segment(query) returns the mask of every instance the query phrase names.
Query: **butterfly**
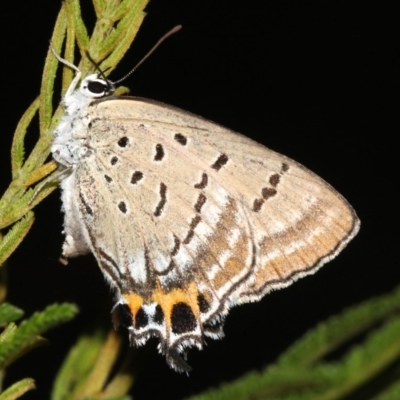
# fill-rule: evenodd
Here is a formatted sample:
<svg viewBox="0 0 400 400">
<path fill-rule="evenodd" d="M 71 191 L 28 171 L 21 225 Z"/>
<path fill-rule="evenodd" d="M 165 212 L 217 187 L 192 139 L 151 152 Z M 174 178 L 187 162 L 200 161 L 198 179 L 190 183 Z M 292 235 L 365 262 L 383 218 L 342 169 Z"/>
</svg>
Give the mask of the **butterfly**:
<svg viewBox="0 0 400 400">
<path fill-rule="evenodd" d="M 231 307 L 260 299 L 270 291 L 288 286 L 299 278 L 314 273 L 324 264 L 335 257 L 358 232 L 359 221 L 353 209 L 339 193 L 323 180 L 298 163 L 226 128 L 190 113 L 162 103 L 137 97 L 115 96 L 115 85 L 99 73 L 82 78 L 78 68 L 58 56 L 58 60 L 75 70 L 76 74 L 63 99 L 66 113 L 55 130 L 51 153 L 60 167 L 65 239 L 62 257 L 70 258 L 92 252 L 104 276 L 114 291 L 116 302 L 112 312 L 115 326 L 123 325 L 128 329 L 131 345 L 141 346 L 151 337 L 159 338 L 159 349 L 166 357 L 167 363 L 176 371 L 189 371 L 190 367 L 182 356 L 192 347 L 202 348 L 206 338 L 222 339 L 224 320 Z"/>
</svg>

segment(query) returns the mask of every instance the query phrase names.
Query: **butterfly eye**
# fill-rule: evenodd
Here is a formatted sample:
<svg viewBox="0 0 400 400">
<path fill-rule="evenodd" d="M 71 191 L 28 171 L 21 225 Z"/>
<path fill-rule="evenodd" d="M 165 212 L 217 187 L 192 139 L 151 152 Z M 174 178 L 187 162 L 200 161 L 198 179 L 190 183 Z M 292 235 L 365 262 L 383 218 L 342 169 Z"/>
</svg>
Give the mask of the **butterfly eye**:
<svg viewBox="0 0 400 400">
<path fill-rule="evenodd" d="M 90 81 L 87 86 L 89 91 L 94 94 L 105 94 L 107 93 L 109 89 L 107 85 L 105 83 L 98 81 Z"/>
</svg>

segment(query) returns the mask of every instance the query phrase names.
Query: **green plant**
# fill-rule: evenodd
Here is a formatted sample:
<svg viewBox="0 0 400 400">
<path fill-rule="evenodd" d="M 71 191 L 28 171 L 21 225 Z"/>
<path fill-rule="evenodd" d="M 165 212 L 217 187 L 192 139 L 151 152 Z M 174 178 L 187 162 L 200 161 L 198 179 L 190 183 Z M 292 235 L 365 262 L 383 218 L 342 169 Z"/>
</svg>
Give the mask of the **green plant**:
<svg viewBox="0 0 400 400">
<path fill-rule="evenodd" d="M 4 278 L 4 263 L 24 239 L 34 223 L 34 207 L 53 191 L 57 186 L 56 173 L 53 174 L 54 179 L 47 179 L 45 185 L 38 182 L 55 171 L 57 166 L 54 161 L 45 162 L 49 155 L 52 138 L 52 132 L 63 114 L 62 105 L 53 111 L 53 98 L 61 98 L 60 94 L 54 94 L 54 82 L 58 65 L 58 61 L 49 49 L 44 67 L 40 95 L 25 112 L 17 126 L 12 143 L 11 156 L 12 181 L 0 201 L 0 268 Z M 143 11 L 149 0 L 94 0 L 93 4 L 97 20 L 90 36 L 81 16 L 80 4 L 78 0 L 66 0 L 62 5 L 56 21 L 51 40 L 52 45 L 60 55 L 64 45 L 63 57 L 73 62 L 76 44 L 82 57 L 79 67 L 85 76 L 95 69 L 86 56 L 86 51 L 98 62 L 101 68 L 109 73 L 114 69 L 129 47 L 136 34 L 145 15 Z M 11 363 L 24 354 L 45 341 L 39 335 L 52 327 L 68 321 L 77 313 L 77 307 L 70 304 L 53 305 L 27 319 L 17 326 L 15 323 L 24 312 L 4 302 L 0 307 L 0 323 L 5 327 L 0 337 L 0 374 Z M 112 385 L 104 388 L 99 384 L 100 380 L 96 379 L 97 384 L 86 387 L 85 396 L 107 399 L 125 398 L 119 394 L 126 391 L 132 379 L 122 371 L 116 375 Z M 119 339 L 111 334 L 109 339 L 95 335 L 91 337 L 90 352 L 104 360 L 104 352 L 108 349 L 113 348 L 107 354 L 118 354 Z M 27 391 L 34 388 L 34 380 L 27 378 L 16 383 L 2 392 L 0 396 L 1 400 L 18 398 Z M 35 113 L 39 113 L 39 139 L 29 155 L 25 154 L 24 142 Z M 73 72 L 68 68 L 63 68 L 62 85 L 63 94 L 73 78 Z M 58 378 L 53 398 L 62 399 L 62 379 Z M 0 288 L 0 302 L 3 302 L 6 295 L 6 283 L 2 278 Z M 67 367 L 61 371 L 60 376 L 68 376 Z M 114 365 L 107 357 L 109 369 Z M 78 342 L 77 347 L 85 340 L 83 336 Z M 91 371 L 99 371 L 91 364 Z M 73 358 L 75 347 L 68 359 Z M 108 371 L 103 371 L 106 377 Z"/>
<path fill-rule="evenodd" d="M 328 400 L 349 398 L 352 394 L 359 399 L 400 399 L 400 368 L 385 373 L 388 367 L 400 362 L 400 286 L 390 294 L 371 299 L 321 323 L 297 341 L 273 364 L 261 372 L 252 372 L 236 381 L 207 392 L 203 395 L 191 397 L 190 400 L 254 400 L 258 399 L 269 400 Z M 362 391 L 368 383 L 368 395 Z M 351 341 L 362 336 L 354 346 Z M 360 398 L 355 394 L 361 391 Z M 325 359 L 330 356 L 329 362 Z"/>
<path fill-rule="evenodd" d="M 251 372 L 236 381 L 191 398 L 196 399 L 272 399 L 276 400 L 364 398 L 383 400 L 400 398 L 400 287 L 390 294 L 366 301 L 320 324 L 293 345 L 272 365 L 259 372 Z M 60 98 L 60 94 L 54 94 L 54 83 L 58 62 L 49 50 L 45 64 L 40 95 L 25 112 L 16 129 L 12 147 L 12 181 L 0 202 L 0 228 L 4 235 L 0 242 L 0 265 L 2 265 L 24 239 L 34 222 L 34 207 L 57 187 L 57 182 L 50 180 L 37 192 L 41 180 L 50 174 L 55 175 L 56 165 L 53 161 L 47 162 L 53 130 L 63 114 L 62 106 L 53 111 L 53 97 Z M 92 0 L 97 20 L 90 37 L 82 19 L 78 0 L 66 0 L 62 5 L 51 40 L 55 49 L 59 54 L 64 45 L 63 57 L 73 62 L 77 44 L 82 57 L 79 66 L 84 75 L 93 71 L 93 67 L 85 55 L 86 50 L 109 74 L 126 52 L 135 36 L 144 17 L 144 9 L 149 0 Z M 129 399 L 128 392 L 134 381 L 127 357 L 109 380 L 122 344 L 116 334 L 98 330 L 93 333 L 83 333 L 67 356 L 54 382 L 51 398 L 55 400 L 72 399 Z M 21 310 L 4 302 L 6 286 L 3 278 L 0 283 L 0 325 L 4 328 L 0 336 L 0 379 L 5 368 L 32 349 L 45 342 L 41 335 L 54 326 L 69 321 L 77 312 L 76 306 L 70 304 L 52 305 L 18 324 L 16 322 L 24 315 Z M 0 393 L 0 400 L 16 399 L 36 386 L 30 377 L 13 384 Z M 30 155 L 25 155 L 24 140 L 35 113 L 39 113 L 40 137 Z M 73 71 L 63 67 L 62 92 L 66 90 L 73 76 Z"/>
</svg>

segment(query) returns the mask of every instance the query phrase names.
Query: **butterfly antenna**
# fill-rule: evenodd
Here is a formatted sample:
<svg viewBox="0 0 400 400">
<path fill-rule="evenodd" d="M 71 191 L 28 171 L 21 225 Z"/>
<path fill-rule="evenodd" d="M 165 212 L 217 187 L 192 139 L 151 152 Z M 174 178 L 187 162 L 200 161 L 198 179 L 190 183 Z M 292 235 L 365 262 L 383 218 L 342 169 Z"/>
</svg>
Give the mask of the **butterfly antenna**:
<svg viewBox="0 0 400 400">
<path fill-rule="evenodd" d="M 110 82 L 113 83 L 106 78 L 105 73 L 111 67 L 107 67 L 107 68 L 103 70 L 100 68 L 98 63 L 91 57 L 90 53 L 86 50 L 85 53 L 90 62 L 92 63 L 95 68 L 98 72 L 99 76 L 101 76 L 107 84 L 108 88 L 111 89 L 112 87 L 110 83 Z"/>
<path fill-rule="evenodd" d="M 182 25 L 177 25 L 172 29 L 160 38 L 158 41 L 145 56 L 141 59 L 137 65 L 124 76 L 120 79 L 112 83 L 116 84 L 119 83 L 123 81 L 131 75 L 148 57 L 158 48 L 160 44 L 166 40 L 169 37 L 179 31 L 182 27 Z"/>
</svg>

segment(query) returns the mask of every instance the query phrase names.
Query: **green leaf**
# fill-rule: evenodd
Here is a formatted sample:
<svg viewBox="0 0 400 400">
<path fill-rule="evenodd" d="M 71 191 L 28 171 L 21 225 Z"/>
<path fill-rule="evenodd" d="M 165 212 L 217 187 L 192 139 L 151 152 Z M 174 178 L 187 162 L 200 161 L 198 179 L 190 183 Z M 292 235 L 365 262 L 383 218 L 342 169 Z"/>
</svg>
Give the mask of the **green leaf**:
<svg viewBox="0 0 400 400">
<path fill-rule="evenodd" d="M 0 335 L 0 344 L 3 342 L 7 341 L 13 335 L 17 328 L 17 326 L 14 322 L 8 324 Z"/>
<path fill-rule="evenodd" d="M 15 383 L 0 394 L 0 400 L 13 400 L 17 399 L 30 390 L 35 389 L 35 383 L 33 379 L 29 378 L 25 378 L 25 379 Z"/>
<path fill-rule="evenodd" d="M 79 400 L 88 399 L 107 400 L 118 399 L 126 395 L 133 383 L 132 371 L 128 368 L 130 359 L 130 352 L 125 353 L 127 358 L 120 368 L 114 372 L 111 381 L 110 377 L 117 359 L 120 354 L 121 342 L 120 336 L 113 330 L 106 336 L 103 331 L 98 331 L 91 335 L 87 334 L 81 336 L 77 343 L 71 350 L 63 364 L 56 378 L 51 397 L 52 400 Z"/>
<path fill-rule="evenodd" d="M 89 375 L 96 360 L 99 352 L 104 342 L 105 334 L 100 330 L 99 330 L 92 334 L 83 334 L 79 339 L 76 344 L 72 347 L 61 368 L 57 375 L 53 388 L 51 398 L 53 400 L 64 400 L 72 398 L 72 394 L 84 384 L 87 376 Z"/>
<path fill-rule="evenodd" d="M 372 399 L 374 400 L 396 400 L 400 399 L 400 380 L 398 380 L 391 385 L 383 392 L 377 396 Z"/>
<path fill-rule="evenodd" d="M 9 232 L 10 236 L 3 243 L 3 257 L 0 257 L 0 262 L 4 262 L 20 243 L 28 231 L 33 220 L 33 215 L 29 211 L 56 188 L 56 183 L 47 185 L 32 199 L 33 190 L 27 188 L 26 184 L 34 171 L 42 171 L 41 167 L 48 157 L 53 137 L 52 132 L 65 111 L 61 103 L 53 113 L 54 91 L 54 82 L 59 62 L 49 48 L 45 62 L 39 99 L 35 100 L 25 113 L 18 125 L 14 137 L 12 151 L 12 172 L 13 180 L 0 201 L 0 230 L 16 224 Z M 79 65 L 83 75 L 93 71 L 94 67 L 85 55 L 88 50 L 93 57 L 107 60 L 113 70 L 126 52 L 135 36 L 145 15 L 144 10 L 149 0 L 94 0 L 94 6 L 98 19 L 89 38 L 87 29 L 82 19 L 79 0 L 66 0 L 62 5 L 56 21 L 51 40 L 52 44 L 59 55 L 65 41 L 65 56 L 68 60 L 73 61 L 76 42 L 83 57 Z M 30 154 L 25 158 L 24 139 L 34 115 L 39 109 L 40 138 Z M 63 76 L 62 87 L 64 92 L 71 81 L 74 71 L 67 67 L 63 66 Z"/>
<path fill-rule="evenodd" d="M 278 363 L 281 366 L 306 365 L 311 364 L 318 360 L 344 343 L 370 328 L 383 319 L 392 315 L 396 312 L 400 312 L 400 286 L 390 294 L 371 299 L 359 305 L 352 307 L 320 324 L 314 329 L 301 338 L 298 342 L 293 345 L 279 358 Z"/>
<path fill-rule="evenodd" d="M 33 314 L 28 320 L 24 320 L 12 335 L 2 342 L 0 349 L 0 369 L 5 367 L 22 353 L 25 349 L 34 344 L 37 340 L 38 335 L 57 325 L 70 320 L 75 316 L 78 311 L 77 307 L 72 304 L 63 304 L 59 305 L 55 304 L 47 307 L 44 311 Z"/>
<path fill-rule="evenodd" d="M 13 322 L 17 320 L 23 316 L 24 312 L 20 309 L 8 303 L 4 303 L 0 305 L 0 326 L 2 326 L 6 323 Z"/>
<path fill-rule="evenodd" d="M 53 136 L 52 132 L 64 113 L 62 103 L 53 111 L 54 98 L 59 99 L 61 94 L 54 94 L 54 82 L 59 62 L 49 49 L 46 59 L 42 79 L 40 95 L 25 112 L 15 131 L 12 149 L 12 181 L 0 201 L 0 229 L 8 228 L 7 234 L 0 243 L 0 263 L 4 262 L 23 240 L 33 223 L 34 217 L 31 209 L 56 188 L 58 182 L 50 180 L 47 174 L 52 172 L 50 163 L 43 168 L 43 164 L 48 157 Z M 149 0 L 93 0 L 98 19 L 89 38 L 87 29 L 82 19 L 79 0 L 66 0 L 62 3 L 52 36 L 51 43 L 59 54 L 64 46 L 64 57 L 73 63 L 77 43 L 82 57 L 79 66 L 83 75 L 93 71 L 94 67 L 85 55 L 87 50 L 96 57 L 101 54 L 111 63 L 113 69 L 129 47 L 144 17 L 144 9 Z M 69 320 L 77 313 L 76 306 L 66 304 L 52 306 L 24 321 L 18 326 L 13 322 L 22 316 L 22 311 L 5 303 L 0 309 L 0 324 L 8 324 L 0 335 L 0 369 L 4 368 L 23 354 L 44 341 L 39 335 L 52 327 Z M 90 384 L 94 391 L 99 389 L 98 398 L 111 399 L 129 399 L 125 395 L 133 381 L 132 376 L 121 369 L 115 373 L 113 379 L 109 381 L 109 375 L 118 351 L 102 338 L 96 351 L 96 341 L 82 349 L 87 363 L 80 358 L 74 365 L 74 371 L 69 370 L 71 374 L 80 371 Z M 24 142 L 29 127 L 37 111 L 39 112 L 40 137 L 30 154 L 25 154 Z M 6 390 L 15 393 L 15 398 L 23 394 L 33 381 L 21 381 Z M 71 81 L 75 72 L 63 65 L 62 93 L 64 93 Z M 1 286 L 1 296 L 5 296 L 6 290 Z M 28 187 L 36 182 L 40 183 L 33 189 Z M 68 381 L 68 368 L 63 377 Z M 91 354 L 97 354 L 95 360 L 91 359 Z M 44 185 L 38 181 L 45 178 Z M 78 388 L 79 382 L 75 381 Z M 100 380 L 94 378 L 100 376 Z"/>
<path fill-rule="evenodd" d="M 142 23 L 145 16 L 143 10 L 146 6 L 149 0 L 141 0 L 135 1 L 129 0 L 125 0 L 116 11 L 116 16 L 122 17 L 115 30 L 107 39 L 101 42 L 101 48 L 99 45 L 99 54 L 100 59 L 105 59 L 107 56 L 107 60 L 101 64 L 101 68 L 105 69 L 109 68 L 108 73 L 112 72 L 125 54 L 129 48 L 137 33 Z"/>
<path fill-rule="evenodd" d="M 40 95 L 40 105 L 39 109 L 40 123 L 40 131 L 42 135 L 46 133 L 51 124 L 50 124 L 53 112 L 52 105 L 54 83 L 58 62 L 49 48 L 46 59 L 42 79 Z M 65 37 L 67 28 L 67 23 L 66 6 L 63 2 L 61 9 L 58 15 L 51 39 L 51 43 L 59 53 Z"/>
<path fill-rule="evenodd" d="M 373 331 L 367 339 L 362 345 L 354 347 L 346 356 L 340 364 L 339 363 L 341 379 L 320 397 L 321 400 L 341 399 L 342 398 L 373 378 L 378 375 L 394 361 L 400 358 L 400 316 L 384 324 L 380 329 Z"/>
<path fill-rule="evenodd" d="M 329 386 L 332 379 L 328 371 L 324 370 L 298 369 L 292 369 L 288 368 L 284 370 L 271 367 L 262 373 L 253 372 L 246 375 L 231 383 L 223 384 L 217 389 L 212 389 L 200 395 L 195 396 L 188 398 L 191 400 L 253 400 L 288 399 L 288 395 L 298 394 L 307 390 L 315 390 L 320 391 Z"/>
<path fill-rule="evenodd" d="M 27 131 L 27 129 L 38 110 L 39 106 L 39 98 L 34 100 L 34 101 L 25 112 L 21 118 L 18 124 L 14 134 L 11 152 L 12 160 L 12 174 L 13 178 L 17 178 L 24 161 L 25 150 L 24 149 L 24 141 Z"/>
<path fill-rule="evenodd" d="M 353 307 L 321 324 L 316 328 L 308 333 L 282 355 L 276 364 L 266 368 L 262 373 L 252 372 L 235 381 L 210 390 L 201 395 L 189 398 L 193 400 L 226 400 L 234 398 L 236 400 L 273 400 L 310 400 L 314 399 L 325 400 L 342 399 L 369 383 L 397 360 L 400 360 L 400 288 L 396 288 L 391 294 L 370 300 Z M 351 347 L 341 358 L 327 364 L 321 358 L 361 334 L 366 334 L 366 338 L 359 345 Z M 393 386 L 388 396 L 397 391 L 396 386 Z M 384 321 L 380 327 L 376 328 L 377 323 Z"/>
<path fill-rule="evenodd" d="M 10 256 L 23 240 L 29 231 L 34 221 L 34 216 L 33 212 L 29 212 L 20 220 L 9 230 L 0 243 L 0 268 L 8 258 Z"/>
</svg>

